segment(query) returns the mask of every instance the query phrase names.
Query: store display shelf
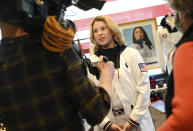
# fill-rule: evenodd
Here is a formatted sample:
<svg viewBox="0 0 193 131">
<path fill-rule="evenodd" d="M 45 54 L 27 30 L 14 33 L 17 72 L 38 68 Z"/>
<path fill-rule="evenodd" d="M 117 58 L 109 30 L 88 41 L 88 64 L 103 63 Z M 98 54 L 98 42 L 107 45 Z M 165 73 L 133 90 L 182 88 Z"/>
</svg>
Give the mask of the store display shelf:
<svg viewBox="0 0 193 131">
<path fill-rule="evenodd" d="M 165 86 L 161 88 L 158 88 L 157 85 L 155 89 L 151 89 L 151 91 L 161 91 L 167 89 L 167 87 Z"/>
</svg>

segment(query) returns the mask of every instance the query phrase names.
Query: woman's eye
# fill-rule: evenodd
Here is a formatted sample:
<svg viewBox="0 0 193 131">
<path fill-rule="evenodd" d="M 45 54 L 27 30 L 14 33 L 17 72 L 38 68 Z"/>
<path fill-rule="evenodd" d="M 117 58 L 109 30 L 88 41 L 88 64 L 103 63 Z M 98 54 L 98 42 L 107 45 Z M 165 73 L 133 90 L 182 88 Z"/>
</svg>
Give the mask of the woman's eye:
<svg viewBox="0 0 193 131">
<path fill-rule="evenodd" d="M 107 27 L 102 27 L 101 30 L 105 30 L 106 28 Z"/>
<path fill-rule="evenodd" d="M 97 33 L 99 31 L 97 30 L 93 30 L 94 33 Z"/>
</svg>

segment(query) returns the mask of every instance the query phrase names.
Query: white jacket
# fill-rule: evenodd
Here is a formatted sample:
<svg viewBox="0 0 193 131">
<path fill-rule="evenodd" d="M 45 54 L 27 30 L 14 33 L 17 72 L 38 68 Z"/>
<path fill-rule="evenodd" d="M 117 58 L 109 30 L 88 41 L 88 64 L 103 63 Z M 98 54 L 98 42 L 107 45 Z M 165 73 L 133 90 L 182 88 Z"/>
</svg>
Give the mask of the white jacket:
<svg viewBox="0 0 193 131">
<path fill-rule="evenodd" d="M 146 131 L 153 131 L 155 130 L 153 124 L 150 113 L 149 112 L 148 107 L 150 103 L 150 92 L 149 79 L 148 72 L 142 72 L 139 67 L 139 63 L 144 63 L 142 58 L 137 50 L 127 47 L 120 55 L 120 67 L 117 72 L 117 70 L 116 70 L 113 81 L 113 87 L 116 91 L 119 97 L 125 111 L 125 114 L 129 116 L 127 117 L 130 118 L 140 124 L 140 126 L 137 130 Z M 112 110 L 110 110 L 109 114 L 105 117 L 103 121 L 99 125 L 95 127 L 95 131 L 103 131 L 103 129 L 102 129 L 106 123 L 110 120 L 113 123 L 115 123 L 114 119 L 114 115 L 112 114 Z M 92 62 L 96 62 L 99 58 L 95 55 L 91 55 L 90 58 Z M 93 80 L 95 81 L 93 82 L 99 83 L 98 82 L 93 75 L 89 74 L 89 78 Z M 133 107 L 135 108 L 131 109 L 131 105 L 135 106 Z M 118 79 L 118 75 L 119 73 L 119 77 Z"/>
<path fill-rule="evenodd" d="M 157 34 L 158 41 L 156 50 L 158 55 L 158 58 L 160 66 L 163 69 L 161 70 L 166 70 L 166 65 L 168 69 L 168 71 L 169 75 L 173 67 L 172 61 L 173 59 L 173 55 L 175 51 L 176 47 L 175 49 L 175 44 L 177 44 L 177 42 L 181 39 L 182 35 L 182 33 L 178 31 L 178 32 L 169 33 L 167 28 L 162 27 L 158 29 Z"/>
</svg>

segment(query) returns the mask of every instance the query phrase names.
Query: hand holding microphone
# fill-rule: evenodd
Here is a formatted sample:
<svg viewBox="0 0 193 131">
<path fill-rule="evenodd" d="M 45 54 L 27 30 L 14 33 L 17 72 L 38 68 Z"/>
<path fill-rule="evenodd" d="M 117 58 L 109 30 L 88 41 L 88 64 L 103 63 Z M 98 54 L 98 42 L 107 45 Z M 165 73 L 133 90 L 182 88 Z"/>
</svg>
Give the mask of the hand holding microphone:
<svg viewBox="0 0 193 131">
<path fill-rule="evenodd" d="M 99 66 L 97 66 L 100 73 L 100 79 L 101 85 L 103 88 L 104 86 L 106 90 L 109 94 L 111 97 L 111 92 L 112 82 L 114 75 L 115 67 L 114 69 L 114 64 L 113 62 L 108 60 L 108 58 L 104 56 L 100 56 L 99 58 L 98 65 Z"/>
</svg>

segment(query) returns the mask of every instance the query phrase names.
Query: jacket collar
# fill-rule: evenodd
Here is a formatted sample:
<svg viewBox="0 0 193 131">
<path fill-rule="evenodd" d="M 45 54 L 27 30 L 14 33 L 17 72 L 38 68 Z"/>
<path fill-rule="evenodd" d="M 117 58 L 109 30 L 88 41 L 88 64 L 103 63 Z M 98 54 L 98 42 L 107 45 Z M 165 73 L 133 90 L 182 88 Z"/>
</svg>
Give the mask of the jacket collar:
<svg viewBox="0 0 193 131">
<path fill-rule="evenodd" d="M 188 41 L 193 40 L 193 23 L 183 35 L 182 37 L 176 45 L 176 47 L 178 47 L 184 43 L 184 42 Z"/>
<path fill-rule="evenodd" d="M 118 46 L 114 47 L 116 48 L 120 51 L 118 51 L 119 53 L 123 51 L 126 47 L 126 45 L 120 45 L 120 44 L 116 42 L 114 43 Z M 102 47 L 99 47 L 99 51 L 98 49 L 94 54 L 97 56 L 100 56 L 101 54 Z M 112 53 L 113 53 L 113 52 L 112 51 Z"/>
</svg>

